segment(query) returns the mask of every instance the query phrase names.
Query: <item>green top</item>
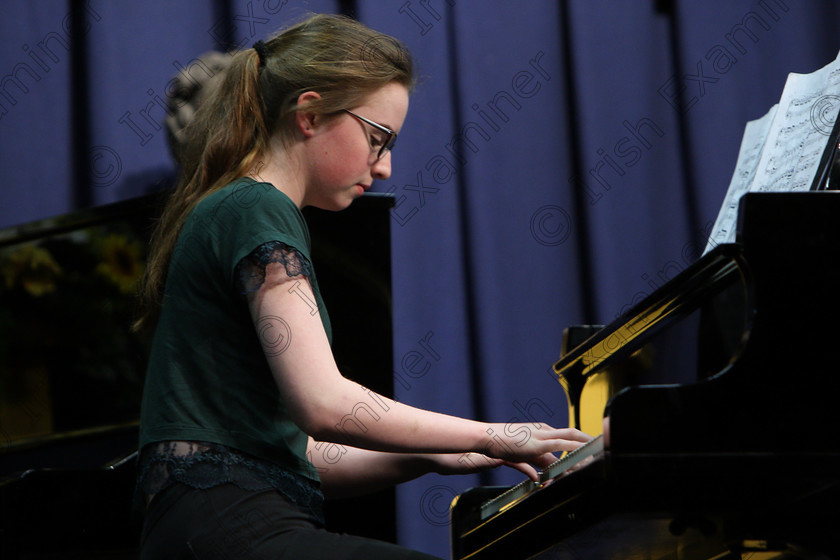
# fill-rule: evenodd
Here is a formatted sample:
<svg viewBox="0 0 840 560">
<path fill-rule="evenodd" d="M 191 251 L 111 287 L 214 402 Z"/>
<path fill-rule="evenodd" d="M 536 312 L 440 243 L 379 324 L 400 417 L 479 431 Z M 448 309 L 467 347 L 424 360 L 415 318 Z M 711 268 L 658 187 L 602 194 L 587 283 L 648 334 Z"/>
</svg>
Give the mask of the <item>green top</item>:
<svg viewBox="0 0 840 560">
<path fill-rule="evenodd" d="M 302 260 L 299 272 L 309 278 L 326 332 L 331 339 L 331 328 L 312 267 L 309 231 L 299 208 L 285 195 L 271 185 L 242 178 L 203 199 L 190 214 L 177 241 L 170 264 L 161 313 L 153 341 L 145 385 L 141 416 L 140 447 L 158 441 L 196 441 L 218 443 L 280 466 L 318 482 L 317 470 L 305 457 L 307 437 L 291 419 L 270 370 L 247 305 L 242 280 L 237 278 L 237 264 L 256 250 L 278 241 L 297 251 Z M 280 329 L 268 334 L 280 352 L 291 334 Z M 252 285 L 255 277 L 247 277 L 245 282 Z M 262 259 L 262 275 L 268 261 Z M 286 265 L 287 273 L 297 275 Z"/>
</svg>

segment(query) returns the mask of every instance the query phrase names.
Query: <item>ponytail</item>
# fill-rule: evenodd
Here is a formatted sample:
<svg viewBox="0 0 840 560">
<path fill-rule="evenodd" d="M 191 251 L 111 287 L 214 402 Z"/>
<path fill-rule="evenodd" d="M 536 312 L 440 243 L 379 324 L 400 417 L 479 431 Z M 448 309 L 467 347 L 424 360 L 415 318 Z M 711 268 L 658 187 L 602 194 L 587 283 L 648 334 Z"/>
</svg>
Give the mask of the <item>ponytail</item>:
<svg viewBox="0 0 840 560">
<path fill-rule="evenodd" d="M 179 180 L 169 199 L 153 234 L 146 270 L 141 287 L 142 315 L 134 327 L 139 331 L 154 322 L 161 304 L 169 263 L 179 234 L 189 214 L 200 200 L 252 170 L 276 136 L 287 146 L 292 140 L 292 126 L 299 96 L 306 91 L 316 91 L 321 96 L 306 108 L 316 114 L 329 115 L 359 104 L 369 95 L 388 83 L 398 82 L 410 90 L 415 82 L 410 54 L 403 45 L 391 37 L 377 33 L 356 21 L 342 16 L 316 15 L 271 38 L 233 56 L 221 82 L 196 112 L 192 120 L 183 130 Z"/>
</svg>

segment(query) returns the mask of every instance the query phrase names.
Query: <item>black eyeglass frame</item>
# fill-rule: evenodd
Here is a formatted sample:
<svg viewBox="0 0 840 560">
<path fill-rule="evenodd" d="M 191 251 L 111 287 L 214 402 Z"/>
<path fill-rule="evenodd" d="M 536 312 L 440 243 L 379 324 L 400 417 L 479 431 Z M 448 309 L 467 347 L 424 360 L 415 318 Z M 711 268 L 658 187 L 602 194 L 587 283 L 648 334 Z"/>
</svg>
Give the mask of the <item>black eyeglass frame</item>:
<svg viewBox="0 0 840 560">
<path fill-rule="evenodd" d="M 377 155 L 377 160 L 381 159 L 385 154 L 387 152 L 391 151 L 397 139 L 397 133 L 390 129 L 371 120 L 357 114 L 347 109 L 343 109 L 343 111 L 363 122 L 387 134 L 388 138 L 380 149 Z"/>
</svg>

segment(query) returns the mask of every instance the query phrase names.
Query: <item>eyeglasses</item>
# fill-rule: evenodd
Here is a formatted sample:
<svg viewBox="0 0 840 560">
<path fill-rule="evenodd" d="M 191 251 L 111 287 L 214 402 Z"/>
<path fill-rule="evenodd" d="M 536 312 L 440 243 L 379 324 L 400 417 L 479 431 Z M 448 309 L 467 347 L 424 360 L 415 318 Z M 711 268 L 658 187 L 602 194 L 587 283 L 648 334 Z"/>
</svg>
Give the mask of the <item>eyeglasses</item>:
<svg viewBox="0 0 840 560">
<path fill-rule="evenodd" d="M 371 145 L 372 149 L 379 148 L 377 155 L 377 160 L 381 159 L 386 153 L 392 150 L 397 138 L 397 133 L 390 129 L 352 112 L 351 110 L 344 109 L 344 111 L 352 116 L 386 134 L 387 134 L 387 138 L 382 142 L 382 139 L 376 138 L 371 140 Z M 379 146 L 379 142 L 383 143 Z"/>
</svg>

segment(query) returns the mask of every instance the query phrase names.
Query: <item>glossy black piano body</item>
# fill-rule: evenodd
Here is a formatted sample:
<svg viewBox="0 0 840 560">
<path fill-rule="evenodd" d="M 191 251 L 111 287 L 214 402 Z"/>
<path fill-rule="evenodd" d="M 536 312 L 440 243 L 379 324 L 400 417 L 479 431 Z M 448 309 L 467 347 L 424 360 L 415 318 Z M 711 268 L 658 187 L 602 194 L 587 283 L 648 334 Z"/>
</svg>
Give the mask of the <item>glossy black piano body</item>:
<svg viewBox="0 0 840 560">
<path fill-rule="evenodd" d="M 561 357 L 554 370 L 578 389 L 593 376 L 616 371 L 624 384 L 603 409 L 605 450 L 592 461 L 562 476 L 492 516 L 482 520 L 478 506 L 505 489 L 483 488 L 470 490 L 455 500 L 451 514 L 453 559 L 627 559 L 741 558 L 754 553 L 756 558 L 837 558 L 840 550 L 834 531 L 840 520 L 840 368 L 835 362 L 840 343 L 840 193 L 834 192 L 748 193 L 740 205 L 738 243 L 718 246 L 622 316 Z"/>
</svg>

